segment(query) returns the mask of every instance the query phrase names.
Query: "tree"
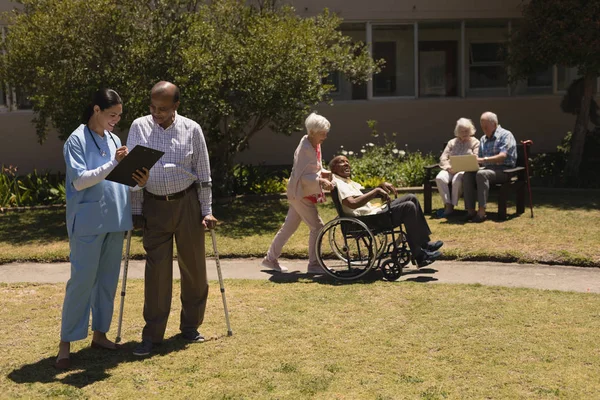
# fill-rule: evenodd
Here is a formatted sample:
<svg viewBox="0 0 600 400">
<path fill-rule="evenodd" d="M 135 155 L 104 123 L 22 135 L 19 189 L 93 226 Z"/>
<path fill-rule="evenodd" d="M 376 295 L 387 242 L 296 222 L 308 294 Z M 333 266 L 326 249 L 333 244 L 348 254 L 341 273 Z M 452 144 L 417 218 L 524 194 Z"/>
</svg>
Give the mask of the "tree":
<svg viewBox="0 0 600 400">
<path fill-rule="evenodd" d="M 314 105 L 327 99 L 333 87 L 323 82 L 329 73 L 339 71 L 355 82 L 367 80 L 381 64 L 372 60 L 364 43 L 354 43 L 337 29 L 342 20 L 326 11 L 313 18 L 299 18 L 290 7 L 278 6 L 276 0 L 260 0 L 251 5 L 242 0 L 193 1 L 184 0 L 21 0 L 25 10 L 9 15 L 10 29 L 5 42 L 6 54 L 2 57 L 1 72 L 5 79 L 30 93 L 36 117 L 36 129 L 40 142 L 47 138 L 49 123 L 57 129 L 61 138 L 65 139 L 77 125 L 87 99 L 99 87 L 112 87 L 120 93 L 124 101 L 124 115 L 121 126 L 128 127 L 132 120 L 147 113 L 150 89 L 157 80 L 171 80 L 182 90 L 181 113 L 198 121 L 205 131 L 214 168 L 214 178 L 221 186 L 232 169 L 235 154 L 247 149 L 249 141 L 255 133 L 267 126 L 274 132 L 287 135 L 299 130 L 303 120 Z"/>
<path fill-rule="evenodd" d="M 559 65 L 567 67 L 577 67 L 582 79 L 583 89 L 578 100 L 580 105 L 577 109 L 577 116 L 570 145 L 571 149 L 565 169 L 565 175 L 568 181 L 576 183 L 590 120 L 590 109 L 592 102 L 594 85 L 600 73 L 600 38 L 598 34 L 600 26 L 600 0 L 532 0 L 522 2 L 524 20 L 519 27 L 513 31 L 509 40 L 507 61 L 511 80 L 516 81 L 551 65 Z"/>
</svg>

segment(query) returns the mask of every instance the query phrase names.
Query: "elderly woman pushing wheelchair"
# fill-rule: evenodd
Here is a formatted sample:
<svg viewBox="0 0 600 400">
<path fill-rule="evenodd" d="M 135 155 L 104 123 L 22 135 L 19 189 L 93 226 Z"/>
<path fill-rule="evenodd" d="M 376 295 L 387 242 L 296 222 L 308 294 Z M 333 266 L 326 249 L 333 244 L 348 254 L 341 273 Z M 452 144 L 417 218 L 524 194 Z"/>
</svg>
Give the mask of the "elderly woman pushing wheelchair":
<svg viewBox="0 0 600 400">
<path fill-rule="evenodd" d="M 320 274 L 325 273 L 317 261 L 316 252 L 316 239 L 319 231 L 323 227 L 323 223 L 318 213 L 316 205 L 325 201 L 323 189 L 330 190 L 334 187 L 330 180 L 331 174 L 322 167 L 321 145 L 327 137 L 330 127 L 329 120 L 312 112 L 307 118 L 305 122 L 307 133 L 301 140 L 295 151 L 293 167 L 287 188 L 287 193 L 289 208 L 285 221 L 273 240 L 265 257 L 261 263 L 262 267 L 285 273 L 288 269 L 284 266 L 280 265 L 278 259 L 282 252 L 282 248 L 297 229 L 302 221 L 308 225 L 310 230 L 308 249 L 309 262 L 307 272 L 313 274 Z"/>
</svg>

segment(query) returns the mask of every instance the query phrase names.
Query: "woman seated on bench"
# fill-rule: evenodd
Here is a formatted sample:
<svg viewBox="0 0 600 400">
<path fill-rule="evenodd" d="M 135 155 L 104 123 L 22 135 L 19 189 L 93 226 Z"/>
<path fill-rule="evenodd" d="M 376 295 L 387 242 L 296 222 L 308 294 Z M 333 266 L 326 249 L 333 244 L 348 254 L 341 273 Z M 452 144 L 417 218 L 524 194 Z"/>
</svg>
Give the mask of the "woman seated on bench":
<svg viewBox="0 0 600 400">
<path fill-rule="evenodd" d="M 436 177 L 436 181 L 437 187 L 445 207 L 442 215 L 437 215 L 446 217 L 452 213 L 462 193 L 464 172 L 459 172 L 453 171 L 450 162 L 450 156 L 478 154 L 480 142 L 474 136 L 476 129 L 471 120 L 466 118 L 460 118 L 456 123 L 454 134 L 456 137 L 448 142 L 440 158 L 440 166 L 441 170 Z M 452 193 L 450 193 L 449 184 L 452 183 Z"/>
<path fill-rule="evenodd" d="M 431 242 L 429 236 L 431 232 L 423 213 L 418 199 L 412 194 L 408 194 L 392 201 L 389 206 L 392 212 L 392 221 L 394 226 L 404 225 L 406 229 L 407 241 L 419 268 L 433 263 L 442 253 L 437 250 L 443 246 L 443 241 Z M 377 206 L 371 203 L 372 199 L 380 197 L 386 202 L 390 199 L 389 194 L 396 193 L 394 186 L 386 182 L 366 193 L 361 193 L 362 186 L 350 179 L 351 171 L 348 159 L 343 156 L 336 156 L 329 165 L 344 213 L 348 215 L 357 217 L 367 215 L 379 214 L 388 212 L 387 204 L 381 206 Z"/>
</svg>

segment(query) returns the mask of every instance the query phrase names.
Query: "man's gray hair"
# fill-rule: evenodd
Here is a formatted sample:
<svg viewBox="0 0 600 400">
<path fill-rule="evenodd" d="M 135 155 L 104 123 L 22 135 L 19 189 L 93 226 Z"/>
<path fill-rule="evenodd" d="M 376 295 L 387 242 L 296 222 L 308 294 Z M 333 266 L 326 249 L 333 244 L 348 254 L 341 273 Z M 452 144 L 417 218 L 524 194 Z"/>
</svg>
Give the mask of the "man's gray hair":
<svg viewBox="0 0 600 400">
<path fill-rule="evenodd" d="M 459 118 L 461 119 L 457 120 L 454 132 L 454 136 L 458 136 L 459 131 L 462 127 L 463 128 L 469 129 L 470 133 L 470 137 L 474 135 L 476 131 L 476 129 L 471 119 L 465 118 Z"/>
<path fill-rule="evenodd" d="M 492 112 L 491 112 L 487 111 L 489 112 L 484 112 L 481 116 L 480 120 L 486 120 L 495 123 L 495 125 L 499 125 L 498 119 L 497 115 Z"/>
<path fill-rule="evenodd" d="M 306 118 L 305 122 L 306 130 L 309 135 L 314 132 L 329 131 L 330 129 L 330 122 L 324 117 L 317 114 L 313 112 Z"/>
</svg>

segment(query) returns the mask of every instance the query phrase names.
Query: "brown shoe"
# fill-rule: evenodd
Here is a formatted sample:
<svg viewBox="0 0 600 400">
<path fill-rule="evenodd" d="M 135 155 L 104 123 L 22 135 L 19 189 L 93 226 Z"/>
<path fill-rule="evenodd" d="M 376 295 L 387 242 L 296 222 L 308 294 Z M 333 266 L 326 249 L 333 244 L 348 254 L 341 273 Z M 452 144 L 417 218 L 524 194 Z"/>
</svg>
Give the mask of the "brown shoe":
<svg viewBox="0 0 600 400">
<path fill-rule="evenodd" d="M 55 361 L 54 368 L 58 370 L 68 370 L 71 366 L 71 362 L 70 358 L 60 358 L 62 359 L 58 359 Z"/>
<path fill-rule="evenodd" d="M 476 215 L 472 220 L 472 222 L 476 223 L 480 223 L 485 221 L 487 217 L 486 215 L 482 216 Z"/>
</svg>

